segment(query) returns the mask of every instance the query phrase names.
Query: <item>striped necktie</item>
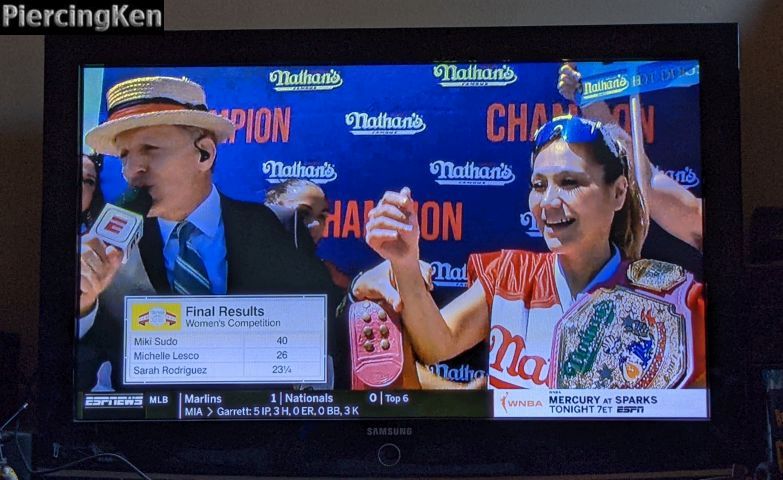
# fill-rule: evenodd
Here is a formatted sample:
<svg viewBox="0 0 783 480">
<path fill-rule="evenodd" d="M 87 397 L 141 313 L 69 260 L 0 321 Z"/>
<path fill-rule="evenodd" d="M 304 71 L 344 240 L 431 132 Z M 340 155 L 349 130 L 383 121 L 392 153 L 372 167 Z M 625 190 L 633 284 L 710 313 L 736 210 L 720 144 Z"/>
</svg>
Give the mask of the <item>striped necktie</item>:
<svg viewBox="0 0 783 480">
<path fill-rule="evenodd" d="M 179 223 L 175 228 L 171 238 L 178 239 L 179 243 L 179 253 L 176 259 L 173 275 L 174 280 L 173 288 L 176 293 L 184 295 L 204 295 L 211 294 L 211 286 L 203 260 L 190 241 L 192 235 L 197 229 L 192 223 L 186 221 Z"/>
</svg>

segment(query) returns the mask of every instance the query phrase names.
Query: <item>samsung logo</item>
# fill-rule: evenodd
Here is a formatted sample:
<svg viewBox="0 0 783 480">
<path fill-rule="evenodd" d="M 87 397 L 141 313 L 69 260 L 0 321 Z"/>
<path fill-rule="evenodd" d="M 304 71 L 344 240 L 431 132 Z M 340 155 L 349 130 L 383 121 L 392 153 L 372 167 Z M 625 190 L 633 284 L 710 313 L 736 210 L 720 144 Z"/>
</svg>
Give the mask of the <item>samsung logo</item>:
<svg viewBox="0 0 783 480">
<path fill-rule="evenodd" d="M 368 427 L 366 430 L 366 436 L 409 436 L 413 435 L 413 427 Z"/>
</svg>

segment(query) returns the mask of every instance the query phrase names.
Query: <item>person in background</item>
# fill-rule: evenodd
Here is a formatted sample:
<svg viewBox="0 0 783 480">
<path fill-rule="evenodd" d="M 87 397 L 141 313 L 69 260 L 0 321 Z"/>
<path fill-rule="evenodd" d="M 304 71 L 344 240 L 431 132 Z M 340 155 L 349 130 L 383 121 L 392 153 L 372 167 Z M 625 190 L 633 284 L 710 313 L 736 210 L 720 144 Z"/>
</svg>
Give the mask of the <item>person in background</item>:
<svg viewBox="0 0 783 480">
<path fill-rule="evenodd" d="M 81 203 L 79 233 L 82 235 L 86 234 L 91 228 L 105 204 L 105 201 L 100 182 L 101 173 L 103 168 L 103 155 L 99 154 L 82 154 L 81 157 Z"/>
<path fill-rule="evenodd" d="M 314 243 L 318 244 L 323 239 L 326 224 L 329 214 L 329 205 L 326 195 L 322 188 L 310 180 L 293 178 L 274 185 L 267 190 L 264 203 L 268 206 L 280 206 L 296 210 L 300 213 Z M 329 271 L 332 281 L 343 290 L 347 290 L 351 280 L 347 275 L 340 271 L 334 263 L 324 260 L 324 264 Z"/>
<path fill-rule="evenodd" d="M 649 209 L 651 219 L 670 234 L 702 252 L 703 246 L 703 202 L 684 187 L 652 164 L 645 153 L 643 159 L 639 164 L 645 183 L 643 190 L 648 202 L 654 206 Z M 629 154 L 629 161 L 633 162 L 632 140 L 629 134 L 618 125 L 606 102 L 598 101 L 582 107 L 582 117 L 600 122 L 620 140 Z M 563 97 L 571 101 L 575 101 L 575 93 L 582 88 L 581 75 L 575 63 L 565 63 L 560 67 L 557 85 L 558 90 Z"/>
</svg>

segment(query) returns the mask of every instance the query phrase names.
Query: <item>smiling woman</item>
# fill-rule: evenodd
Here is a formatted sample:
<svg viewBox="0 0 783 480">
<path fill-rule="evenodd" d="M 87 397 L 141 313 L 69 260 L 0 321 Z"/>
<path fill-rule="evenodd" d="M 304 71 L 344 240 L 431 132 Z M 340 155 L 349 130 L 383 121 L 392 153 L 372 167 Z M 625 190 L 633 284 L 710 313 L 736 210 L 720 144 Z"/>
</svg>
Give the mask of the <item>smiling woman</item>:
<svg viewBox="0 0 783 480">
<path fill-rule="evenodd" d="M 646 232 L 647 215 L 624 148 L 600 123 L 569 116 L 558 117 L 538 129 L 534 138 L 529 206 L 550 251 L 541 253 L 513 250 L 471 255 L 468 261 L 469 289 L 440 310 L 430 295 L 419 270 L 419 223 L 409 188 L 387 193 L 368 216 L 366 241 L 386 261 L 354 282 L 354 296 L 393 303 L 398 291 L 404 324 L 418 358 L 429 365 L 449 359 L 483 341 L 489 339 L 489 388 L 665 388 L 704 387 L 704 306 L 701 284 L 694 281 L 693 275 L 675 264 L 638 258 Z M 390 264 L 393 275 L 381 274 Z"/>
<path fill-rule="evenodd" d="M 561 263 L 571 291 L 580 292 L 611 255 L 611 244 L 617 245 L 625 259 L 634 260 L 639 258 L 649 216 L 644 212 L 639 189 L 634 181 L 627 155 L 618 141 L 598 123 L 587 121 L 570 115 L 557 118 L 543 126 L 536 134 L 531 163 L 532 174 L 529 206 L 550 251 L 561 254 Z"/>
</svg>

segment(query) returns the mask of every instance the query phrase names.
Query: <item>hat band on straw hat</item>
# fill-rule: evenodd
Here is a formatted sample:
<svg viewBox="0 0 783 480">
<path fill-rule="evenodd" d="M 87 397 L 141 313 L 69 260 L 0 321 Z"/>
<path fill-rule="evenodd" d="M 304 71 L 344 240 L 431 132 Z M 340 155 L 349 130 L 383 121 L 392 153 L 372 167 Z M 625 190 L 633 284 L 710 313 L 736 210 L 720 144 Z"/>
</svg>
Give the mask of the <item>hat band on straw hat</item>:
<svg viewBox="0 0 783 480">
<path fill-rule="evenodd" d="M 207 111 L 206 105 L 197 105 L 181 103 L 171 99 L 162 98 L 149 98 L 140 100 L 124 102 L 115 106 L 109 110 L 109 121 L 115 120 L 133 115 L 163 111 L 184 110 Z"/>
</svg>

